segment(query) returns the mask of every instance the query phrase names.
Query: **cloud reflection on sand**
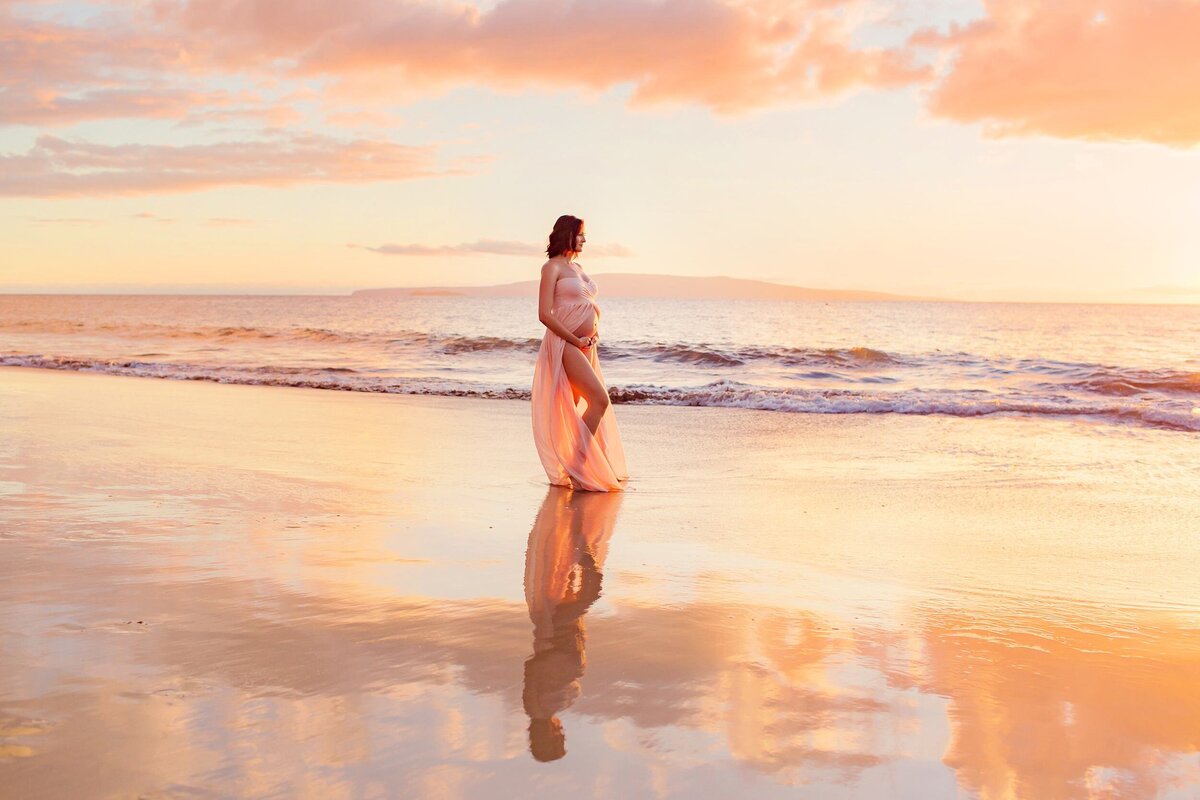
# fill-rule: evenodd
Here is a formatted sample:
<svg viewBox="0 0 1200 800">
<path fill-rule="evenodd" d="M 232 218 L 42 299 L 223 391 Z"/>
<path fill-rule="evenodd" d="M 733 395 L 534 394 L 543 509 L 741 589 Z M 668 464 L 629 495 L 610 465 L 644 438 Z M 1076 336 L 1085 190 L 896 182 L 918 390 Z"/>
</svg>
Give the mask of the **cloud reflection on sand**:
<svg viewBox="0 0 1200 800">
<path fill-rule="evenodd" d="M 525 406 L 379 398 L 40 373 L 0 389 L 12 439 L 0 442 L 0 467 L 15 490 L 0 505 L 0 789 L 31 798 L 183 795 L 251 797 L 774 796 L 793 791 L 819 797 L 1184 798 L 1200 782 L 1199 621 L 1183 568 L 1192 544 L 1176 506 L 1151 482 L 1071 468 L 1051 488 L 1066 505 L 1031 505 L 1032 491 L 924 472 L 904 481 L 891 460 L 913 473 L 921 462 L 883 456 L 920 450 L 915 438 L 1018 430 L 991 422 L 881 421 L 875 427 L 804 420 L 804 472 L 781 473 L 795 492 L 739 484 L 726 473 L 679 489 L 654 476 L 620 496 L 577 494 L 499 477 L 464 484 L 462 452 L 439 444 L 464 438 L 481 464 L 504 464 L 529 422 Z M 686 432 L 682 410 L 645 408 L 628 415 L 642 442 L 665 430 L 661 450 L 689 435 L 686 457 L 702 475 L 776 462 L 765 442 L 789 442 L 773 416 L 738 415 L 721 438 Z M 826 486 L 888 492 L 868 508 L 822 510 Z M 1129 529 L 1096 515 L 1084 500 L 1097 497 L 1118 509 L 1117 522 L 1158 518 Z M 1057 455 L 1082 440 L 1060 436 L 1036 440 Z M 1072 490 L 1076 472 L 1111 490 Z M 999 445 L 989 438 L 966 440 L 992 459 Z M 1144 449 L 1131 449 L 1128 461 L 1145 479 Z M 901 503 L 931 504 L 934 491 L 944 516 Z M 1108 452 L 1143 439 L 1105 439 Z M 984 495 L 997 505 L 971 516 Z M 134 412 L 155 437 L 130 425 Z"/>
<path fill-rule="evenodd" d="M 669 769 L 681 790 L 703 786 L 705 774 L 748 767 L 783 784 L 869 789 L 891 782 L 917 789 L 940 775 L 969 792 L 998 797 L 1088 797 L 1086 785 L 1116 786 L 1129 797 L 1168 797 L 1196 775 L 1200 722 L 1193 678 L 1200 669 L 1200 633 L 1155 615 L 1071 618 L 1069 608 L 1054 609 L 1054 624 L 1034 618 L 913 612 L 898 630 L 869 628 L 804 610 L 705 601 L 653 608 L 621 593 L 620 576 L 608 576 L 605 595 L 613 611 L 583 618 L 599 595 L 605 546 L 617 500 L 598 510 L 600 524 L 589 532 L 575 526 L 589 518 L 558 506 L 549 497 L 549 515 L 560 527 L 534 525 L 529 553 L 528 609 L 535 622 L 532 658 L 528 623 L 518 603 L 397 600 L 363 614 L 351 604 L 243 581 L 178 581 L 143 575 L 136 590 L 153 598 L 158 610 L 153 628 L 135 637 L 109 626 L 53 631 L 51 651 L 10 638 L 1 659 L 0 698 L 23 698 L 21 719 L 37 721 L 50 732 L 6 739 L 6 747 L 33 747 L 38 755 L 4 763 L 0 772 L 31 785 L 59 769 L 58 785 L 78 788 L 87 784 L 70 763 L 143 763 L 141 778 L 215 781 L 231 790 L 251 787 L 317 791 L 316 778 L 344 787 L 401 769 L 412 788 L 451 773 L 470 787 L 480 771 L 500 770 L 514 789 L 529 777 L 513 760 L 526 748 L 512 737 L 528 729 L 538 759 L 561 757 L 565 749 L 555 717 L 570 708 L 568 770 L 597 770 L 640 792 L 655 769 Z M 128 587 L 92 587 L 92 601 L 119 604 Z M 118 770 L 113 791 L 145 785 Z M 45 690 L 72 675 L 78 690 Z M 130 735 L 136 731 L 170 731 L 167 747 L 158 735 Z M 294 759 L 309 765 L 310 771 L 284 767 Z"/>
</svg>

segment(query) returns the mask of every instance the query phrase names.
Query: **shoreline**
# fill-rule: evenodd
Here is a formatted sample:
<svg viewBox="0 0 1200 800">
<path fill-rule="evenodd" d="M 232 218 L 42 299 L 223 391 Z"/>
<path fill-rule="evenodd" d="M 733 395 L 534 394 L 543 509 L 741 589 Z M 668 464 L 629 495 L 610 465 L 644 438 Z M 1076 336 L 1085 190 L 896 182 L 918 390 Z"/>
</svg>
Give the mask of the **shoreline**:
<svg viewBox="0 0 1200 800">
<path fill-rule="evenodd" d="M 836 396 L 819 401 L 789 394 L 787 390 L 776 387 L 739 386 L 741 397 L 713 397 L 731 391 L 723 378 L 699 387 L 681 388 L 642 384 L 608 386 L 615 406 L 702 407 L 716 409 L 828 416 L 890 415 L 965 419 L 1004 418 L 1057 420 L 1101 426 L 1125 426 L 1183 434 L 1200 434 L 1200 407 L 1193 408 L 1191 415 L 1143 406 L 1124 406 L 1110 396 L 1095 401 L 1117 405 L 1089 410 L 1056 406 L 1050 401 L 990 400 L 997 405 L 966 405 L 951 392 L 944 397 L 917 392 L 909 398 L 903 389 L 890 396 Z M 148 368 L 179 365 L 131 362 L 125 365 L 66 358 L 43 364 L 0 364 L 0 370 L 26 370 L 160 380 L 396 396 L 529 401 L 530 389 L 508 386 L 502 389 L 429 387 L 419 379 L 326 375 L 331 370 L 311 369 L 325 377 L 238 377 L 236 367 L 188 367 L 194 371 L 167 373 Z M 95 369 L 93 363 L 105 364 L 107 369 Z M 394 381 L 412 381 L 407 387 Z"/>
</svg>

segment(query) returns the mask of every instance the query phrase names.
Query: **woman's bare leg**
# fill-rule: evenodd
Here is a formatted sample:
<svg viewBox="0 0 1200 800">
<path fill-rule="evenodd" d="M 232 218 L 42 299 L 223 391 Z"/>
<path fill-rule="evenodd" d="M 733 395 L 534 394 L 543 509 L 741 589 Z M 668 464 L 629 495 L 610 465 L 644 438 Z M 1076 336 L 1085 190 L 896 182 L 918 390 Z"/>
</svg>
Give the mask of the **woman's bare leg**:
<svg viewBox="0 0 1200 800">
<path fill-rule="evenodd" d="M 594 371 L 588 358 L 580 349 L 569 344 L 564 348 L 563 364 L 567 377 L 574 391 L 583 396 L 587 403 L 587 408 L 583 416 L 584 421 L 591 433 L 595 435 L 601 419 L 609 407 L 610 399 L 607 392 Z"/>
</svg>

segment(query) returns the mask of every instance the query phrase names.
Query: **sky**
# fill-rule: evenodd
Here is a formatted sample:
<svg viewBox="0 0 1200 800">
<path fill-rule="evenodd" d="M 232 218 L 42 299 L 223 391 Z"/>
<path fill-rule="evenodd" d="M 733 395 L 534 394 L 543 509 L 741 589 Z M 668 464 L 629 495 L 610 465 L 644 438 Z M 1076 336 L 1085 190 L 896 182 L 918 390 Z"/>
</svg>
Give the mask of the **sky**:
<svg viewBox="0 0 1200 800">
<path fill-rule="evenodd" d="M 433 0 L 101 0 L 65 3 L 0 1 L 0 291 L 342 292 L 369 287 L 494 284 L 537 278 L 553 220 L 566 212 L 586 219 L 589 244 L 579 261 L 594 275 L 618 272 L 739 277 L 819 288 L 871 290 L 981 300 L 1200 302 L 1200 0 L 500 0 L 474 3 Z"/>
</svg>

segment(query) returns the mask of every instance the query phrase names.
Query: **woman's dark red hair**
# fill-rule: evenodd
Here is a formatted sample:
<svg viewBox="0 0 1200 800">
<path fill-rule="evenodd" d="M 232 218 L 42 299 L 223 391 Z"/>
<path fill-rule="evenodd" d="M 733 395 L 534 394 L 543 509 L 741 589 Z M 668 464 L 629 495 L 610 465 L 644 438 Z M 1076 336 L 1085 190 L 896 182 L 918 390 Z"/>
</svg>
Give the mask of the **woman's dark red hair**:
<svg viewBox="0 0 1200 800">
<path fill-rule="evenodd" d="M 583 220 L 571 215 L 563 215 L 556 220 L 549 238 L 549 242 L 546 250 L 548 257 L 553 258 L 568 252 L 577 252 L 577 238 L 583 226 Z"/>
</svg>

